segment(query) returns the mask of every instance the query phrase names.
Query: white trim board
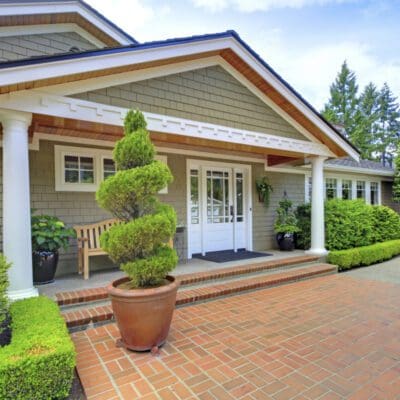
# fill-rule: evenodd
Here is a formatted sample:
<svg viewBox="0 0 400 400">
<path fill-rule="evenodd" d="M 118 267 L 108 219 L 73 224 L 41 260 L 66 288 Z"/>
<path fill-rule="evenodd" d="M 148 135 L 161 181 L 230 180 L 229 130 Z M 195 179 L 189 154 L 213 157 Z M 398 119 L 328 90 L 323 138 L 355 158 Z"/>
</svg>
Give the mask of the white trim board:
<svg viewBox="0 0 400 400">
<path fill-rule="evenodd" d="M 66 96 L 100 89 L 159 77 L 169 75 L 215 66 L 219 66 L 233 77 L 274 111 L 287 122 L 308 139 L 319 144 L 319 141 L 303 127 L 270 99 L 260 90 L 235 69 L 220 56 L 213 56 L 202 59 L 180 62 L 168 65 L 149 68 L 142 70 L 133 71 L 102 77 L 56 85 L 51 86 L 41 89 L 42 92 Z"/>
<path fill-rule="evenodd" d="M 0 85 L 9 85 L 28 81 L 46 79 L 62 75 L 79 73 L 104 69 L 145 62 L 150 62 L 158 60 L 202 53 L 210 51 L 220 51 L 228 48 L 233 51 L 248 64 L 291 103 L 332 140 L 333 140 L 354 159 L 358 160 L 359 156 L 356 150 L 349 144 L 334 130 L 314 113 L 309 107 L 294 94 L 274 75 L 264 66 L 246 49 L 236 40 L 232 37 L 224 37 L 222 38 L 212 39 L 187 43 L 174 44 L 167 46 L 145 48 L 126 52 L 101 54 L 96 56 L 81 58 L 62 60 L 50 63 L 31 64 L 20 67 L 13 67 L 0 71 Z"/>
<path fill-rule="evenodd" d="M 75 32 L 98 48 L 102 48 L 106 46 L 104 43 L 82 28 L 74 23 L 66 23 L 62 24 L 52 24 L 30 25 L 24 25 L 23 29 L 19 26 L 8 26 L 0 27 L 0 37 L 31 35 L 58 33 Z"/>
<path fill-rule="evenodd" d="M 164 115 L 144 112 L 145 117 L 150 131 L 177 135 L 254 146 L 266 149 L 273 149 L 308 155 L 317 155 L 333 157 L 333 153 L 324 144 L 284 137 L 276 135 L 245 130 Z M 32 91 L 29 97 L 19 92 L 0 97 L 0 107 L 11 110 L 26 111 L 34 113 L 107 124 L 118 126 L 122 126 L 128 109 L 81 100 L 68 97 L 56 96 Z"/>
<path fill-rule="evenodd" d="M 53 2 L 55 1 L 31 2 L 28 1 L 21 3 L 11 1 L 7 3 L 0 4 L 0 15 L 10 15 L 14 16 L 23 15 L 53 14 L 68 13 L 76 13 L 80 15 L 89 22 L 122 45 L 128 45 L 133 42 L 125 35 L 94 12 L 77 1 L 69 0 Z"/>
</svg>

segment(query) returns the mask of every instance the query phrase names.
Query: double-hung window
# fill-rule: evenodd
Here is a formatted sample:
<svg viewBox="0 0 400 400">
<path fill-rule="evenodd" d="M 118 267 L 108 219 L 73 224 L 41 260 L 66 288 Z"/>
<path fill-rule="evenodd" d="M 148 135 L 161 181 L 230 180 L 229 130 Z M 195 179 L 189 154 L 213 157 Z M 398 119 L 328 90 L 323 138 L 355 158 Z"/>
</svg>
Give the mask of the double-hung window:
<svg viewBox="0 0 400 400">
<path fill-rule="evenodd" d="M 356 193 L 357 199 L 364 199 L 365 201 L 366 195 L 366 182 L 364 181 L 357 181 L 356 184 L 356 189 L 357 187 Z"/>
<path fill-rule="evenodd" d="M 370 182 L 370 203 L 373 205 L 379 204 L 379 184 L 376 182 Z"/>
<path fill-rule="evenodd" d="M 333 178 L 326 178 L 325 185 L 325 190 L 326 198 L 327 200 L 332 199 L 337 197 L 337 180 Z"/>
<path fill-rule="evenodd" d="M 341 191 L 342 195 L 342 199 L 347 200 L 351 200 L 352 198 L 352 180 L 343 179 L 342 182 L 342 186 Z"/>
<path fill-rule="evenodd" d="M 116 173 L 116 167 L 112 157 L 112 150 L 79 147 L 65 146 L 55 145 L 55 191 L 95 192 L 101 182 Z M 155 158 L 167 164 L 167 156 L 157 155 Z M 167 187 L 162 190 L 158 193 L 168 193 Z"/>
</svg>

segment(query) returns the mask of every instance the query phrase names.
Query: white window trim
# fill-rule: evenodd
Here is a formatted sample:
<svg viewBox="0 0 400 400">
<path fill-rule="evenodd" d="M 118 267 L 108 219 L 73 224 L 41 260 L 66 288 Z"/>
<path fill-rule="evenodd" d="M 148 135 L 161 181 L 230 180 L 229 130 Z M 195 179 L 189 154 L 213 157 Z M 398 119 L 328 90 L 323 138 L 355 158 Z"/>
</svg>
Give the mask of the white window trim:
<svg viewBox="0 0 400 400">
<path fill-rule="evenodd" d="M 82 192 L 96 192 L 104 176 L 103 159 L 112 159 L 112 150 L 81 147 L 77 147 L 56 145 L 54 146 L 55 158 L 55 191 Z M 70 183 L 65 182 L 64 165 L 64 158 L 66 155 L 84 157 L 89 157 L 93 158 L 94 164 L 94 184 Z M 167 164 L 167 155 L 156 155 L 156 159 Z M 159 194 L 168 194 L 168 186 L 159 192 Z"/>
<path fill-rule="evenodd" d="M 357 199 L 357 181 L 361 181 L 365 182 L 365 200 L 367 204 L 371 204 L 370 190 L 370 186 L 372 182 L 378 183 L 378 191 L 377 193 L 378 201 L 376 205 L 382 205 L 381 183 L 381 179 L 377 177 L 353 175 L 341 175 L 330 173 L 324 173 L 324 196 L 326 196 L 326 178 L 331 179 L 337 179 L 337 198 L 342 199 L 342 184 L 343 180 L 352 181 L 352 200 Z M 307 203 L 311 201 L 309 194 L 309 179 L 311 176 L 310 172 L 305 175 L 305 202 Z"/>
</svg>

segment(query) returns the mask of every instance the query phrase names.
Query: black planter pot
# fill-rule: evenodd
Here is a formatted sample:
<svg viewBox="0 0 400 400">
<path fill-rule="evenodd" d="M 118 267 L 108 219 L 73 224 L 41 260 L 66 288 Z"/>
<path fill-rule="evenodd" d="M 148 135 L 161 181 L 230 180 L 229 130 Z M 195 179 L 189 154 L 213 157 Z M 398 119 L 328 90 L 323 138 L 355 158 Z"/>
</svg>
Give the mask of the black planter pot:
<svg viewBox="0 0 400 400">
<path fill-rule="evenodd" d="M 33 278 L 34 284 L 40 285 L 53 282 L 57 267 L 58 261 L 59 256 L 57 251 L 53 252 L 49 251 L 33 251 Z"/>
<path fill-rule="evenodd" d="M 0 325 L 0 347 L 7 345 L 11 342 L 11 337 L 12 333 L 11 328 L 11 317 L 9 313 L 7 313 L 5 318 Z"/>
<path fill-rule="evenodd" d="M 276 239 L 280 250 L 283 251 L 293 251 L 295 247 L 295 234 L 293 233 L 279 233 L 276 235 Z"/>
</svg>

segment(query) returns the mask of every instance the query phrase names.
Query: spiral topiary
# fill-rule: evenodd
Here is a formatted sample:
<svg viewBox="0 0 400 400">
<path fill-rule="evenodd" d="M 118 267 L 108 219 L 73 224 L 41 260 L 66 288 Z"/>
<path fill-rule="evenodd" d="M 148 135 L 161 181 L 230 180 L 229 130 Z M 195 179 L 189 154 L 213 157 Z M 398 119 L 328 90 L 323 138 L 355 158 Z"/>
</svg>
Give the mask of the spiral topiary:
<svg viewBox="0 0 400 400">
<path fill-rule="evenodd" d="M 171 206 L 160 203 L 156 196 L 158 192 L 169 184 L 174 179 L 167 165 L 154 159 L 155 150 L 146 127 L 147 125 L 143 114 L 139 111 L 130 110 L 127 114 L 124 123 L 124 130 L 125 136 L 117 142 L 113 152 L 113 157 L 117 170 L 116 174 L 108 178 L 102 182 L 96 194 L 97 203 L 104 209 L 111 213 L 122 222 L 113 226 L 102 234 L 100 239 L 101 245 L 113 261 L 119 264 L 121 269 L 126 272 L 131 281 L 131 287 L 150 287 L 162 284 L 167 274 L 174 269 L 178 261 L 177 252 L 166 244 L 176 231 L 176 213 Z"/>
</svg>

